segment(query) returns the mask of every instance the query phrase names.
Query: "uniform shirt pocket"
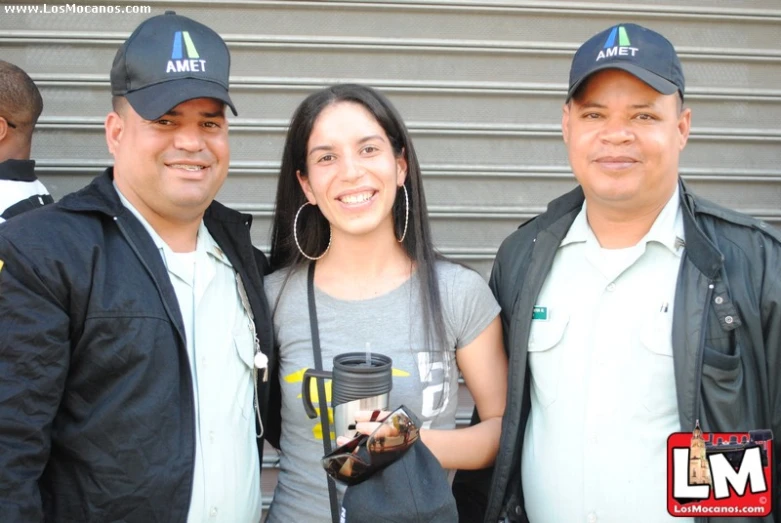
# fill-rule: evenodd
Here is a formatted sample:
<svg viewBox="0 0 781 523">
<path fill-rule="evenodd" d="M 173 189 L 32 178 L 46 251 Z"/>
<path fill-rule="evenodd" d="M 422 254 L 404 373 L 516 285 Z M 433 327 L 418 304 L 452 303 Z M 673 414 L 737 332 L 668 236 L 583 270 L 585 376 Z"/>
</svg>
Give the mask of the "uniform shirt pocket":
<svg viewBox="0 0 781 523">
<path fill-rule="evenodd" d="M 561 311 L 556 311 L 549 320 L 532 320 L 528 349 L 532 380 L 531 392 L 533 401 L 544 407 L 548 407 L 557 399 L 559 382 L 561 372 L 560 365 L 562 351 L 561 346 L 569 321 L 569 315 Z"/>
<path fill-rule="evenodd" d="M 673 359 L 672 334 L 672 314 L 669 312 L 653 311 L 642 325 L 640 331 L 640 351 L 638 365 L 638 391 L 641 396 L 641 402 L 650 413 L 657 415 L 667 414 L 677 409 L 676 389 Z"/>
</svg>

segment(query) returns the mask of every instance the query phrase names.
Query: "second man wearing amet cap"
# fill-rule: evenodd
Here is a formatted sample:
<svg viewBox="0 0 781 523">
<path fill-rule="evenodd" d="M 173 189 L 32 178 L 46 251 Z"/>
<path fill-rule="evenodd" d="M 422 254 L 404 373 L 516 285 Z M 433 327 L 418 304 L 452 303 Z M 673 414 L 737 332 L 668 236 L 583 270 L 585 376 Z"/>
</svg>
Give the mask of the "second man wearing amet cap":
<svg viewBox="0 0 781 523">
<path fill-rule="evenodd" d="M 563 135 L 578 188 L 550 203 L 546 212 L 526 223 L 502 243 L 489 282 L 502 308 L 505 345 L 510 353 L 507 406 L 485 521 L 530 521 L 534 523 L 683 521 L 666 514 L 666 441 L 671 432 L 692 431 L 698 419 L 706 432 L 729 432 L 768 428 L 781 435 L 781 285 L 777 274 L 781 265 L 781 236 L 764 223 L 697 197 L 679 177 L 679 157 L 689 138 L 691 111 L 682 105 L 685 89 L 682 68 L 672 44 L 660 34 L 633 24 L 623 24 L 598 33 L 579 48 L 572 62 L 568 92 L 562 118 Z M 776 485 L 774 506 L 780 501 Z"/>
<path fill-rule="evenodd" d="M 266 404 L 265 383 L 255 386 L 269 360 L 273 364 L 270 320 L 261 280 L 266 258 L 253 252 L 249 230 L 251 219 L 212 201 L 227 177 L 229 157 L 227 106 L 236 112 L 228 93 L 230 55 L 224 42 L 211 28 L 170 12 L 144 21 L 118 50 L 111 73 L 114 111 L 106 118 L 106 141 L 116 163 L 88 186 L 24 220 L 8 222 L 0 233 L 0 363 L 4 378 L 0 386 L 0 513 L 4 522 L 61 521 L 189 522 L 196 521 L 259 521 L 261 512 L 260 463 L 263 442 L 255 437 L 262 424 L 258 418 Z"/>
</svg>

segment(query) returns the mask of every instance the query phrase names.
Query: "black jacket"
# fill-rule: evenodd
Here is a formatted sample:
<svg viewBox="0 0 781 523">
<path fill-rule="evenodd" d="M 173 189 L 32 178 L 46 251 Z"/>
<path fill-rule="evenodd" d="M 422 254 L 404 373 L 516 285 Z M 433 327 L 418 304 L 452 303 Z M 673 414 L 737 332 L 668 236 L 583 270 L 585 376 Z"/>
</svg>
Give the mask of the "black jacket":
<svg viewBox="0 0 781 523">
<path fill-rule="evenodd" d="M 698 418 L 705 432 L 743 432 L 755 429 L 774 430 L 774 462 L 777 471 L 781 449 L 781 253 L 781 234 L 764 223 L 691 195 L 681 181 L 681 199 L 686 245 L 676 290 L 672 337 L 674 367 L 681 431 L 692 431 Z M 499 451 L 491 480 L 486 472 L 459 473 L 454 489 L 459 501 L 463 521 L 479 521 L 483 515 L 475 510 L 479 504 L 487 505 L 484 521 L 526 521 L 520 475 L 520 460 L 525 427 L 530 406 L 527 361 L 527 350 L 533 308 L 560 244 L 582 206 L 584 197 L 580 187 L 550 203 L 546 212 L 522 226 L 501 244 L 489 282 L 502 308 L 501 316 L 510 365 L 507 402 Z M 763 520 L 781 522 L 781 485 L 774 483 L 774 516 Z M 718 518 L 721 523 L 747 521 L 739 518 Z"/>
<path fill-rule="evenodd" d="M 111 168 L 84 189 L 0 227 L 0 419 L 0 519 L 4 522 L 186 522 L 191 496 L 195 442 L 194 400 L 183 323 L 176 296 L 161 256 L 142 224 L 123 206 L 113 186 Z M 251 218 L 213 202 L 204 215 L 205 224 L 245 283 L 261 344 L 274 367 L 273 330 L 262 284 L 265 257 L 253 251 L 249 231 Z M 266 407 L 264 383 L 259 392 L 262 407 Z M 262 439 L 257 442 L 262 460 Z"/>
</svg>

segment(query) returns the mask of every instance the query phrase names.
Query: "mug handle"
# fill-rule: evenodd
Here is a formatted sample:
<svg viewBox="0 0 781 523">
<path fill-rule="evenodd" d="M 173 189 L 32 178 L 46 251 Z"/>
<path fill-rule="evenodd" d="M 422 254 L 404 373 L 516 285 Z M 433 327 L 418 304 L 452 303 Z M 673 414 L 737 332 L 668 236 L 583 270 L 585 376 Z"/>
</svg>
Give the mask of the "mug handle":
<svg viewBox="0 0 781 523">
<path fill-rule="evenodd" d="M 310 419 L 315 419 L 318 415 L 313 405 L 310 393 L 310 382 L 312 378 L 332 379 L 332 371 L 320 371 L 313 369 L 307 369 L 304 374 L 302 384 L 302 398 L 305 412 Z"/>
</svg>

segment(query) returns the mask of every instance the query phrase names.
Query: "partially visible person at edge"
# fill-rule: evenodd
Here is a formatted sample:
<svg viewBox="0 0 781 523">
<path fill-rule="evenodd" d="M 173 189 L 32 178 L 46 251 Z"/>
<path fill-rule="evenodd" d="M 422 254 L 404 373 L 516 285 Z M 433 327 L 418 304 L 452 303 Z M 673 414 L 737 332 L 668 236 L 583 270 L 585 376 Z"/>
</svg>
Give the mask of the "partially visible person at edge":
<svg viewBox="0 0 781 523">
<path fill-rule="evenodd" d="M 236 112 L 228 92 L 230 55 L 222 38 L 206 26 L 172 12 L 145 20 L 119 49 L 110 74 L 114 109 L 105 120 L 105 136 L 115 164 L 83 189 L 0 228 L 0 506 L 3 522 L 123 521 L 132 523 L 203 521 L 258 522 L 261 516 L 260 463 L 262 447 L 256 436 L 256 407 L 265 408 L 265 385 L 255 397 L 253 362 L 271 356 L 271 323 L 260 277 L 267 261 L 252 249 L 249 218 L 212 201 L 228 175 L 229 151 L 226 105 Z M 197 50 L 198 60 L 182 58 L 183 44 L 192 56 Z"/>
<path fill-rule="evenodd" d="M 311 94 L 295 111 L 286 140 L 277 195 L 272 237 L 271 266 L 276 272 L 267 277 L 266 290 L 273 315 L 276 340 L 279 345 L 279 380 L 281 384 L 281 452 L 279 480 L 270 510 L 269 522 L 320 522 L 330 520 L 329 490 L 320 459 L 324 453 L 320 421 L 307 418 L 300 398 L 302 369 L 314 367 L 307 299 L 307 267 L 315 262 L 315 297 L 324 368 L 329 371 L 335 354 L 370 349 L 393 358 L 392 409 L 402 403 L 421 417 L 421 441 L 430 448 L 444 469 L 486 467 L 493 462 L 497 449 L 506 392 L 506 365 L 497 305 L 485 281 L 476 272 L 446 260 L 433 249 L 420 168 L 410 136 L 395 107 L 379 92 L 361 85 L 337 85 Z M 484 421 L 471 428 L 455 430 L 459 369 Z"/>
<path fill-rule="evenodd" d="M 36 85 L 25 71 L 13 64 L 0 60 L 0 224 L 17 215 L 53 202 L 53 199 L 46 188 L 38 179 L 35 173 L 35 161 L 30 159 L 33 131 L 43 109 L 43 100 Z"/>
<path fill-rule="evenodd" d="M 572 522 L 576 521 L 633 522 L 688 521 L 666 514 L 666 440 L 672 432 L 691 432 L 698 423 L 706 433 L 772 429 L 776 436 L 773 462 L 779 467 L 781 424 L 781 234 L 765 223 L 699 198 L 679 176 L 679 157 L 689 138 L 691 110 L 684 106 L 684 75 L 674 47 L 663 35 L 631 23 L 603 30 L 580 47 L 573 60 L 562 118 L 563 137 L 579 187 L 550 203 L 546 212 L 530 221 L 503 241 L 489 282 L 501 306 L 506 345 L 510 354 L 509 391 L 500 447 L 487 500 L 486 521 Z M 465 495 L 470 477 L 459 477 L 455 486 L 464 511 L 479 498 Z M 773 506 L 780 507 L 779 484 L 775 484 Z M 751 521 L 780 521 L 777 514 Z M 719 521 L 750 521 L 737 516 Z"/>
</svg>

